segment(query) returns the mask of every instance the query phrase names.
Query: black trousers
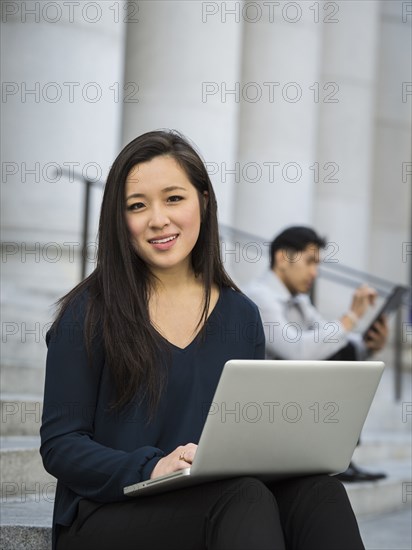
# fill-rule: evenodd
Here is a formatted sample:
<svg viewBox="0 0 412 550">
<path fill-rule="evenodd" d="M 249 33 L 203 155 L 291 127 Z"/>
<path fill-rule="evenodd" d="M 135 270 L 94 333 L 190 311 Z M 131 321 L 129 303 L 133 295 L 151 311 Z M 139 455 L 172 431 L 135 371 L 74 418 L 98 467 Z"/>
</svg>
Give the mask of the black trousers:
<svg viewBox="0 0 412 550">
<path fill-rule="evenodd" d="M 351 342 L 343 348 L 328 358 L 326 359 L 328 360 L 332 360 L 339 361 L 337 360 L 348 361 L 356 361 L 356 351 L 354 346 Z"/>
<path fill-rule="evenodd" d="M 85 500 L 80 502 L 77 516 L 71 527 L 61 528 L 57 542 L 57 550 L 272 550 L 364 550 L 357 523 L 343 485 L 336 478 L 323 475 L 317 475 L 290 479 L 279 482 L 264 483 L 252 477 L 245 477 L 213 482 L 158 495 L 135 498 L 117 503 L 101 504 Z"/>
</svg>

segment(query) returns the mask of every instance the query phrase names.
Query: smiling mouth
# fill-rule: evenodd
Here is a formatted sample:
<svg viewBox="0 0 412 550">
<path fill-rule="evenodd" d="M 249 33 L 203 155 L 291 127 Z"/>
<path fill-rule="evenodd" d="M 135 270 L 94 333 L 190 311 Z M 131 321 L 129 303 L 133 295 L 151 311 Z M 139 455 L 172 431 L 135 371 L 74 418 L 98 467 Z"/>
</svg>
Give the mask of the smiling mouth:
<svg viewBox="0 0 412 550">
<path fill-rule="evenodd" d="M 160 239 L 153 239 L 149 240 L 149 243 L 154 244 L 164 244 L 174 240 L 177 239 L 178 235 L 177 234 L 172 236 L 171 236 Z"/>
</svg>

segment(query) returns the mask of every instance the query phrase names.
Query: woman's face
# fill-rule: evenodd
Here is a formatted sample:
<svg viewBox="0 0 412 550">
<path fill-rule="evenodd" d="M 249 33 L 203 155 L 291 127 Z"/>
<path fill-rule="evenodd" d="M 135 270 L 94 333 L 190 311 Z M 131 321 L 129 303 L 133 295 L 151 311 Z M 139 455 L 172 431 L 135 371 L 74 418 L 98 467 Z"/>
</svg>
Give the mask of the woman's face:
<svg viewBox="0 0 412 550">
<path fill-rule="evenodd" d="M 158 156 L 149 161 L 134 166 L 127 176 L 125 187 L 126 223 L 129 230 L 132 243 L 140 258 L 145 261 L 153 272 L 181 268 L 188 269 L 190 265 L 190 257 L 199 235 L 201 222 L 200 205 L 200 200 L 207 201 L 206 194 L 202 198 L 188 178 L 185 172 L 173 158 L 168 156 Z"/>
</svg>

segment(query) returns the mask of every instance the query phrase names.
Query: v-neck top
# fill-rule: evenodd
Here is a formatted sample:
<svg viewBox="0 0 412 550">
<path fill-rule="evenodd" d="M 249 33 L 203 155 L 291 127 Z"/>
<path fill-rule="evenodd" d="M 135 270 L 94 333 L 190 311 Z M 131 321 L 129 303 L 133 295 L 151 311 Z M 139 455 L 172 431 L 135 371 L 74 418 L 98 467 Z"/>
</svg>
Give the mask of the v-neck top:
<svg viewBox="0 0 412 550">
<path fill-rule="evenodd" d="M 110 408 L 113 398 L 113 382 L 105 360 L 103 344 L 96 343 L 92 350 L 94 365 L 90 368 L 82 336 L 86 305 L 86 298 L 66 310 L 55 333 L 47 335 L 48 349 L 40 450 L 46 470 L 58 479 L 53 522 L 54 534 L 56 524 L 70 525 L 75 517 L 78 502 L 83 498 L 101 502 L 114 502 L 128 499 L 123 494 L 123 487 L 149 478 L 158 460 L 179 446 L 191 442 L 197 444 L 225 362 L 231 359 L 264 359 L 265 342 L 262 324 L 257 306 L 244 295 L 229 288 L 222 288 L 217 302 L 206 323 L 204 333 L 199 334 L 184 350 L 168 343 L 168 368 L 167 381 L 154 419 L 148 423 L 145 408 L 136 400 L 119 411 Z M 74 332 L 82 337 L 73 337 Z"/>
<path fill-rule="evenodd" d="M 166 337 L 162 335 L 160 331 L 154 326 L 155 330 L 161 339 L 167 343 L 167 345 L 176 351 L 183 353 L 185 353 L 192 347 L 197 346 L 197 339 L 202 336 L 202 331 L 199 331 L 185 347 L 181 347 L 169 341 Z M 213 319 L 215 310 L 219 311 L 221 298 L 222 298 L 222 293 L 223 292 L 219 291 L 218 299 L 217 299 L 215 304 L 213 308 L 209 313 L 206 324 L 210 322 L 210 323 L 214 323 Z"/>
</svg>

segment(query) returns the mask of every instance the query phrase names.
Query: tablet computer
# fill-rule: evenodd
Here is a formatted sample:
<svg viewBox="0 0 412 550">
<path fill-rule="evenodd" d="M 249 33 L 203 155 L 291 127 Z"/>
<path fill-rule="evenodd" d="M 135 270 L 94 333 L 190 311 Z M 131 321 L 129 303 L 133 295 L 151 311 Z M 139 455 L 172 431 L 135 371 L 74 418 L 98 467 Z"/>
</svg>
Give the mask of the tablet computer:
<svg viewBox="0 0 412 550">
<path fill-rule="evenodd" d="M 394 287 L 384 303 L 381 308 L 371 322 L 366 330 L 364 331 L 363 336 L 366 337 L 366 335 L 372 328 L 375 323 L 380 319 L 382 315 L 388 315 L 397 310 L 403 301 L 406 296 L 409 292 L 409 288 L 404 286 L 399 285 Z"/>
</svg>

